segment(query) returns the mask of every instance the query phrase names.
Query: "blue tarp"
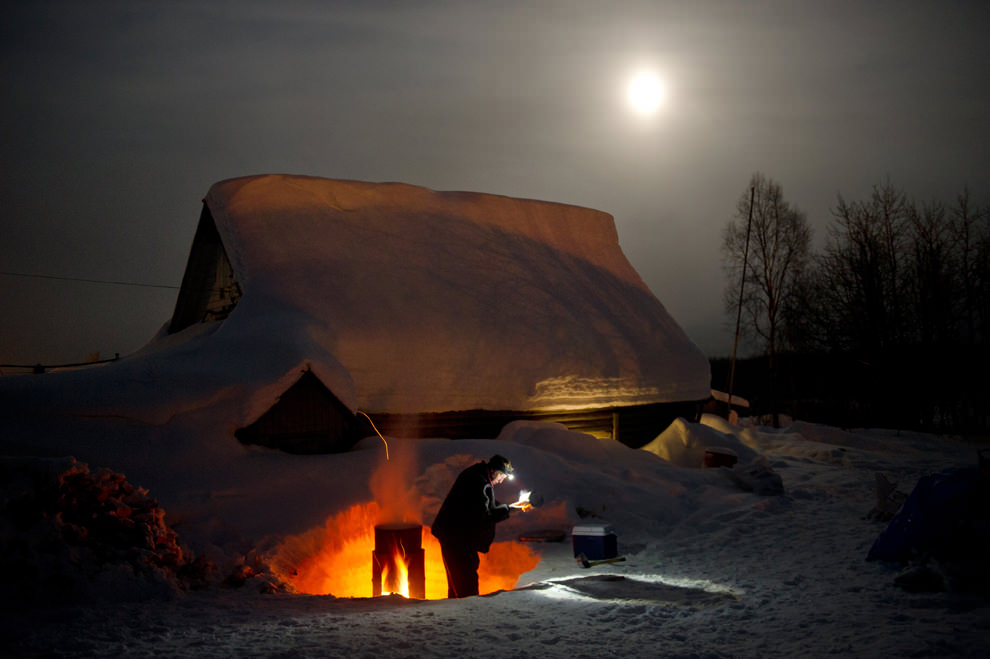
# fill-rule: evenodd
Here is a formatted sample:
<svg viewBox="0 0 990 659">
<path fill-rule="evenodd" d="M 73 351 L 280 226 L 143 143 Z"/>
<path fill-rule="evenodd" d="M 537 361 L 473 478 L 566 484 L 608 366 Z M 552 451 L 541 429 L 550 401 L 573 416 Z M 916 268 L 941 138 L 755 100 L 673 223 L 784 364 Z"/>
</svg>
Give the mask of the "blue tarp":
<svg viewBox="0 0 990 659">
<path fill-rule="evenodd" d="M 958 531 L 963 522 L 981 511 L 979 480 L 979 471 L 974 468 L 957 468 L 922 477 L 898 513 L 876 540 L 868 554 L 867 560 L 880 560 L 896 562 L 906 562 L 915 557 L 942 550 L 952 551 L 952 546 L 957 540 Z"/>
</svg>

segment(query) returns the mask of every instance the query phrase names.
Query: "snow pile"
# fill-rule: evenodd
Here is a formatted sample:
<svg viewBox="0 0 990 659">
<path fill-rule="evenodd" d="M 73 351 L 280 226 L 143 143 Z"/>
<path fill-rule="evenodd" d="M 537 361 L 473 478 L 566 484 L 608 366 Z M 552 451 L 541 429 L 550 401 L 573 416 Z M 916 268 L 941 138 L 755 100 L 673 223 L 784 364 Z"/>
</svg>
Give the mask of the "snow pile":
<svg viewBox="0 0 990 659">
<path fill-rule="evenodd" d="M 702 467 L 705 451 L 711 449 L 727 449 L 737 456 L 740 462 L 745 463 L 757 458 L 757 452 L 750 448 L 730 432 L 727 425 L 720 429 L 711 425 L 701 425 L 689 423 L 682 419 L 677 419 L 653 441 L 641 448 L 679 466 L 686 467 Z M 710 424 L 721 418 L 709 414 Z"/>
</svg>

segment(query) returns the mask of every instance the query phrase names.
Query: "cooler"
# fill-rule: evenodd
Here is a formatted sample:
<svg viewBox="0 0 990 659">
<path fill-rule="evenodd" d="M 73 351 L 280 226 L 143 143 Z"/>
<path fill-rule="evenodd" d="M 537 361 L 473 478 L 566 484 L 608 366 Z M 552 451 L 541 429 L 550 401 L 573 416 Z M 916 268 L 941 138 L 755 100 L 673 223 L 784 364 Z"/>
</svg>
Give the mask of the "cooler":
<svg viewBox="0 0 990 659">
<path fill-rule="evenodd" d="M 607 524 L 583 524 L 574 526 L 572 533 L 572 541 L 575 558 L 582 553 L 590 560 L 598 560 L 617 557 L 617 537 L 611 526 Z"/>
</svg>

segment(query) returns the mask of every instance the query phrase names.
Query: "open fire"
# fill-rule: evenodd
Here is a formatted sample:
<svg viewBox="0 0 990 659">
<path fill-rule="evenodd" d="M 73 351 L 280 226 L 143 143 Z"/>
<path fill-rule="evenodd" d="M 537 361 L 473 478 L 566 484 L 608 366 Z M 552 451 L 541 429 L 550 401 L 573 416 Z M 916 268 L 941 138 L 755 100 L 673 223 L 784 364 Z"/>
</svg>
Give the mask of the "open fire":
<svg viewBox="0 0 990 659">
<path fill-rule="evenodd" d="M 389 594 L 396 594 L 417 599 L 425 599 L 425 560 L 424 551 L 421 547 L 422 526 L 418 524 L 406 523 L 375 525 L 375 547 L 372 557 L 372 595 L 376 597 Z"/>
<path fill-rule="evenodd" d="M 447 580 L 439 543 L 427 527 L 422 525 L 422 504 L 419 491 L 409 484 L 415 482 L 415 464 L 413 458 L 393 449 L 392 459 L 382 464 L 371 477 L 370 484 L 375 500 L 360 503 L 327 518 L 322 525 L 299 535 L 287 537 L 266 559 L 274 575 L 300 593 L 341 597 L 370 597 L 388 594 L 399 594 L 411 598 L 442 599 L 447 597 Z M 517 542 L 495 542 L 487 554 L 480 554 L 479 591 L 483 594 L 513 588 L 522 574 L 536 567 L 540 558 L 528 545 Z"/>
<path fill-rule="evenodd" d="M 341 597 L 369 597 L 390 593 L 416 598 L 420 595 L 408 585 L 408 565 L 402 555 L 381 561 L 382 573 L 380 594 L 375 592 L 376 527 L 407 526 L 412 524 L 379 524 L 381 508 L 375 501 L 356 505 L 327 519 L 324 525 L 297 536 L 287 537 L 267 559 L 274 575 L 300 593 Z M 479 589 L 482 594 L 513 588 L 522 574 L 536 567 L 540 557 L 526 545 L 518 542 L 495 542 L 487 554 L 480 554 Z M 423 599 L 444 599 L 447 595 L 447 581 L 439 544 L 427 527 L 416 524 L 423 561 Z M 398 570 L 394 573 L 387 573 L 393 566 Z"/>
</svg>

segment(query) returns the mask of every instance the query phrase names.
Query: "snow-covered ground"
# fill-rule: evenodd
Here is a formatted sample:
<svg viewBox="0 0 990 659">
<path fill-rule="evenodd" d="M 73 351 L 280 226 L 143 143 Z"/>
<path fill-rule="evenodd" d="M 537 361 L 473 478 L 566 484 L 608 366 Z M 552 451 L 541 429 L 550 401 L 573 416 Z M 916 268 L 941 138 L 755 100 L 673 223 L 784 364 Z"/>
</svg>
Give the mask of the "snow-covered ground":
<svg viewBox="0 0 990 659">
<path fill-rule="evenodd" d="M 545 498 L 544 506 L 500 524 L 498 540 L 511 540 L 529 531 L 605 520 L 615 528 L 623 561 L 585 568 L 576 563 L 570 542 L 526 543 L 541 555 L 537 567 L 522 576 L 514 589 L 462 600 L 407 600 L 400 597 L 352 598 L 264 592 L 250 578 L 243 587 L 137 594 L 109 585 L 92 600 L 51 607 L 8 602 L 2 632 L 3 656 L 390 657 L 457 656 L 544 657 L 658 656 L 681 657 L 905 656 L 987 656 L 990 651 L 990 598 L 958 592 L 910 593 L 895 585 L 898 567 L 864 559 L 885 523 L 866 518 L 876 502 L 876 473 L 885 474 L 907 494 L 921 475 L 956 466 L 976 466 L 978 446 L 957 439 L 875 430 L 846 431 L 798 422 L 783 430 L 733 425 L 708 415 L 700 425 L 679 421 L 645 449 L 633 449 L 550 425 L 519 423 L 508 426 L 497 440 L 390 440 L 390 459 L 404 462 L 406 475 L 427 525 L 461 464 L 499 452 L 514 461 L 519 478 L 499 488 L 509 500 L 517 487 L 533 488 Z M 217 434 L 212 440 L 177 428 L 151 430 L 105 420 L 69 432 L 65 421 L 38 430 L 39 451 L 51 455 L 73 451 L 79 459 L 119 471 L 158 498 L 183 542 L 221 565 L 247 550 L 270 551 L 282 538 L 322 524 L 327 517 L 374 496 L 369 481 L 386 457 L 379 438 L 367 438 L 348 454 L 300 457 L 242 446 Z M 734 468 L 700 469 L 703 448 L 713 446 L 732 448 L 741 459 Z"/>
</svg>

